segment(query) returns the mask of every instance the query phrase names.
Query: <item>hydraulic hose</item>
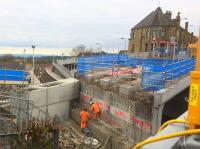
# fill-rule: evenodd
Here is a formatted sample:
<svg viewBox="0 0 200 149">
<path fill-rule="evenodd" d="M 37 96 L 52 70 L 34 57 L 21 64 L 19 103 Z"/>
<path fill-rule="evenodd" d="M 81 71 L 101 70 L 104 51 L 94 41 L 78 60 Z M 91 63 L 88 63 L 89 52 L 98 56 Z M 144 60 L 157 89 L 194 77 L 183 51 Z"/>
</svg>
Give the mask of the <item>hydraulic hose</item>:
<svg viewBox="0 0 200 149">
<path fill-rule="evenodd" d="M 165 135 L 152 138 L 150 138 L 139 143 L 134 147 L 132 148 L 134 149 L 138 149 L 147 144 L 163 140 L 171 138 L 183 136 L 187 135 L 200 134 L 200 129 L 190 129 L 192 130 L 188 130 L 177 132 L 172 133 Z"/>
<path fill-rule="evenodd" d="M 170 124 L 177 123 L 188 124 L 188 122 L 184 120 L 180 120 L 174 119 L 175 120 L 170 120 L 166 122 L 159 128 L 158 132 L 162 131 L 162 130 L 168 126 Z"/>
</svg>

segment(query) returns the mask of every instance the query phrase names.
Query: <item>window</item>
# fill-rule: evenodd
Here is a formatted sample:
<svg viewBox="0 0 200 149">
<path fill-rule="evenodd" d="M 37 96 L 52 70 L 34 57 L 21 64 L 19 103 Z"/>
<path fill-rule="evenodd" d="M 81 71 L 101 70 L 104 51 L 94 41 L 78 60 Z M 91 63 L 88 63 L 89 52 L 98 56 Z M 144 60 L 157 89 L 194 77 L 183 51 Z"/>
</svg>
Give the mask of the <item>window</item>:
<svg viewBox="0 0 200 149">
<path fill-rule="evenodd" d="M 148 43 L 146 43 L 145 46 L 145 52 L 149 51 L 148 50 Z"/>
<path fill-rule="evenodd" d="M 133 31 L 132 34 L 132 38 L 135 39 L 135 31 Z"/>
<path fill-rule="evenodd" d="M 154 28 L 152 32 L 152 36 L 153 38 L 156 37 L 157 33 L 157 28 Z"/>
<path fill-rule="evenodd" d="M 164 37 L 166 32 L 166 30 L 165 29 L 161 29 L 161 37 Z"/>
<path fill-rule="evenodd" d="M 151 51 L 153 51 L 154 45 L 153 47 L 153 43 L 151 43 Z"/>
<path fill-rule="evenodd" d="M 132 49 L 131 47 L 132 51 L 131 49 L 132 53 L 134 53 L 134 44 L 132 44 Z"/>
<path fill-rule="evenodd" d="M 149 38 L 150 36 L 150 29 L 147 28 L 146 33 L 146 37 Z"/>
</svg>

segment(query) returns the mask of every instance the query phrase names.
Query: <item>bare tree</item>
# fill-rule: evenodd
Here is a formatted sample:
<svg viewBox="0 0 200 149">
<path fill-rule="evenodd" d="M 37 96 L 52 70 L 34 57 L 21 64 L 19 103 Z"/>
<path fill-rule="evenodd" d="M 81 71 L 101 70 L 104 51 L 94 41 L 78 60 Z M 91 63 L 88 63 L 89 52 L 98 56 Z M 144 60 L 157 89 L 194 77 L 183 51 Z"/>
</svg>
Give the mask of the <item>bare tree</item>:
<svg viewBox="0 0 200 149">
<path fill-rule="evenodd" d="M 80 55 L 80 54 L 85 52 L 86 50 L 86 46 L 82 44 L 77 45 L 75 48 L 74 47 L 71 54 L 72 56 L 76 56 Z"/>
</svg>

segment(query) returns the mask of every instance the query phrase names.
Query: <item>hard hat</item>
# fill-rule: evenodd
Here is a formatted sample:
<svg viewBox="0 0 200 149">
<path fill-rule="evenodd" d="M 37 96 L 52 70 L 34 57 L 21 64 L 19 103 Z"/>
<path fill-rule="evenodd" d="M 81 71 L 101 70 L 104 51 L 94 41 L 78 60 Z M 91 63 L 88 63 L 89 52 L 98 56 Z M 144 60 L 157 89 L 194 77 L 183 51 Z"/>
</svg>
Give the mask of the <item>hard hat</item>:
<svg viewBox="0 0 200 149">
<path fill-rule="evenodd" d="M 95 104 L 92 102 L 90 102 L 90 105 Z"/>
</svg>

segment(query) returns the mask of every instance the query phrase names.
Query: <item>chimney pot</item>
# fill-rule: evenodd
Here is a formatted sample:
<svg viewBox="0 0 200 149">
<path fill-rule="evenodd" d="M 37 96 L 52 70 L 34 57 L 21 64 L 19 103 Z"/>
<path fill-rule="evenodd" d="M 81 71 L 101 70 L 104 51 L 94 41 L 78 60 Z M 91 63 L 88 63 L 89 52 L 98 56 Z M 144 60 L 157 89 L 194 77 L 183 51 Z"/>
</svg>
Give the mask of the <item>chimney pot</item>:
<svg viewBox="0 0 200 149">
<path fill-rule="evenodd" d="M 172 12 L 170 11 L 166 11 L 165 16 L 169 18 L 170 20 L 172 17 Z"/>
<path fill-rule="evenodd" d="M 185 22 L 185 30 L 188 31 L 188 27 L 189 23 L 187 22 Z"/>
</svg>

